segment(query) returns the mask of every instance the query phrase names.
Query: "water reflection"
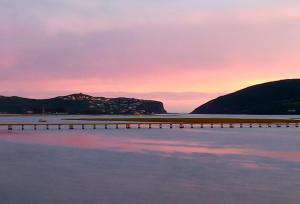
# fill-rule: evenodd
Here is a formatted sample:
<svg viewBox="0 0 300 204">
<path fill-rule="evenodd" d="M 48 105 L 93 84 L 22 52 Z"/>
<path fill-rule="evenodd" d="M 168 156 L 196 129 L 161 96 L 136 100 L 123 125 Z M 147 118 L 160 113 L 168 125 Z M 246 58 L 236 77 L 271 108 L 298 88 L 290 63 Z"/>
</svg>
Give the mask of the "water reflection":
<svg viewBox="0 0 300 204">
<path fill-rule="evenodd" d="M 208 154 L 220 156 L 228 155 L 247 156 L 251 156 L 269 158 L 286 161 L 300 162 L 300 151 L 278 151 L 250 148 L 246 144 L 237 146 L 220 144 L 216 141 L 210 141 L 210 142 L 198 140 L 189 141 L 184 138 L 180 139 L 177 137 L 173 139 L 153 138 L 145 137 L 140 131 L 139 135 L 128 135 L 129 132 L 120 132 L 116 135 L 107 134 L 110 132 L 100 131 L 91 132 L 77 131 L 62 131 L 36 132 L 27 131 L 23 132 L 13 132 L 9 133 L 5 132 L 0 132 L 0 140 L 12 142 L 17 142 L 33 144 L 39 144 L 57 146 L 61 146 L 77 148 L 117 151 L 141 153 L 155 153 L 163 155 L 184 154 L 184 155 L 197 154 Z M 255 169 L 260 167 L 255 162 L 252 161 L 248 162 L 244 162 L 242 166 Z"/>
<path fill-rule="evenodd" d="M 187 131 L 175 129 L 157 129 L 146 130 L 142 129 L 120 130 L 68 130 L 30 131 L 0 132 L 0 203 L 43 203 L 48 204 L 57 203 L 88 204 L 109 203 L 113 204 L 154 203 L 163 204 L 186 203 L 236 203 L 251 204 L 255 203 L 290 204 L 299 203 L 300 177 L 299 146 L 300 142 L 299 131 L 295 129 L 267 130 L 242 130 L 238 129 L 226 130 L 211 129 Z"/>
</svg>

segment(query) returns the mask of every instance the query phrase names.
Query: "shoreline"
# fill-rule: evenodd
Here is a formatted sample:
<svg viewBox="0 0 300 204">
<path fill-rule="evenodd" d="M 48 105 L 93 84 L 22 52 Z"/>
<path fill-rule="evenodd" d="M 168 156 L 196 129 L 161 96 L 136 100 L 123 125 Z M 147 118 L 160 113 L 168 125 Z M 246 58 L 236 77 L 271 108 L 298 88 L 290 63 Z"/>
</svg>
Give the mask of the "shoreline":
<svg viewBox="0 0 300 204">
<path fill-rule="evenodd" d="M 235 118 L 66 118 L 61 120 L 74 121 L 110 121 L 117 122 L 115 121 L 134 122 L 138 122 L 169 123 L 183 123 L 204 124 L 209 124 L 236 123 L 243 124 L 247 123 L 247 124 L 251 123 L 256 124 L 268 124 L 285 123 L 283 124 L 292 123 L 300 123 L 300 119 L 259 119 L 255 118 L 251 119 Z"/>
</svg>

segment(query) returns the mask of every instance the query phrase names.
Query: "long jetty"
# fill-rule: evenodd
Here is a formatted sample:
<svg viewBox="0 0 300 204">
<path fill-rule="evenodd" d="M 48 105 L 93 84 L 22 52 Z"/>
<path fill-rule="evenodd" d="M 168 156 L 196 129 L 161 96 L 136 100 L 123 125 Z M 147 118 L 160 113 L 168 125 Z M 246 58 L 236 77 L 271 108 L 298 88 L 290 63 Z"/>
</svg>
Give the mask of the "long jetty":
<svg viewBox="0 0 300 204">
<path fill-rule="evenodd" d="M 18 123 L 4 124 L 0 124 L 0 129 L 6 129 L 10 131 L 15 130 L 47 130 L 52 129 L 63 130 L 63 129 L 67 130 L 82 129 L 80 130 L 89 129 L 96 129 L 100 128 L 105 129 L 129 129 L 134 128 L 139 129 L 144 128 L 142 129 L 160 128 L 158 129 L 167 128 L 178 128 L 182 129 L 187 128 L 270 128 L 274 127 L 278 128 L 285 127 L 287 128 L 292 127 L 299 128 L 299 122 L 289 123 L 230 123 L 176 123 L 166 122 L 162 123 L 156 122 L 123 122 L 105 123 L 101 123 Z"/>
</svg>

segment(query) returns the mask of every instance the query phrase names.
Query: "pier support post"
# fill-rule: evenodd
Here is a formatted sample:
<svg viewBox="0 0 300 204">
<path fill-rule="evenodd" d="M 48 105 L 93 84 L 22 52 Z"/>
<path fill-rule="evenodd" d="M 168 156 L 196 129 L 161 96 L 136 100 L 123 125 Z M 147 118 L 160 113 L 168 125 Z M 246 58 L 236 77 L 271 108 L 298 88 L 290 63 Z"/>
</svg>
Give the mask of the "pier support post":
<svg viewBox="0 0 300 204">
<path fill-rule="evenodd" d="M 248 126 L 251 128 L 254 126 L 251 124 Z"/>
<path fill-rule="evenodd" d="M 180 129 L 183 129 L 184 127 L 183 123 L 182 125 L 181 123 L 179 126 Z"/>
<path fill-rule="evenodd" d="M 224 128 L 224 126 L 222 122 L 220 126 L 222 128 Z"/>
<path fill-rule="evenodd" d="M 230 128 L 234 128 L 233 124 L 230 124 Z"/>
<path fill-rule="evenodd" d="M 12 125 L 8 125 L 8 129 L 9 131 L 13 130 Z"/>
<path fill-rule="evenodd" d="M 215 125 L 211 124 L 211 128 L 214 128 L 214 126 Z"/>
<path fill-rule="evenodd" d="M 37 125 L 34 125 L 34 130 L 37 130 Z"/>
<path fill-rule="evenodd" d="M 263 125 L 259 124 L 259 128 L 262 128 L 262 126 Z"/>
<path fill-rule="evenodd" d="M 192 123 L 190 127 L 193 129 L 194 127 Z"/>
<path fill-rule="evenodd" d="M 268 124 L 268 128 L 271 128 L 272 127 L 271 124 Z"/>
<path fill-rule="evenodd" d="M 203 124 L 201 124 L 200 128 L 203 128 Z"/>
<path fill-rule="evenodd" d="M 93 128 L 95 131 L 96 127 L 96 124 L 93 124 Z"/>
<path fill-rule="evenodd" d="M 108 125 L 106 123 L 105 125 L 105 129 L 108 129 Z"/>
<path fill-rule="evenodd" d="M 74 129 L 74 125 L 70 124 L 69 127 L 70 130 L 73 130 Z"/>
<path fill-rule="evenodd" d="M 119 129 L 119 125 L 117 123 L 116 125 L 116 129 Z"/>
<path fill-rule="evenodd" d="M 290 127 L 289 123 L 287 123 L 286 126 L 288 129 Z"/>
<path fill-rule="evenodd" d="M 299 125 L 300 124 L 296 123 L 295 127 L 299 127 Z"/>
<path fill-rule="evenodd" d="M 170 124 L 170 129 L 172 129 L 173 128 L 173 124 Z"/>
<path fill-rule="evenodd" d="M 85 128 L 84 124 L 82 124 L 82 130 L 86 129 Z"/>
<path fill-rule="evenodd" d="M 153 128 L 152 127 L 150 123 L 149 125 L 149 129 Z"/>
<path fill-rule="evenodd" d="M 138 124 L 138 129 L 140 129 L 141 128 L 141 124 Z"/>
<path fill-rule="evenodd" d="M 49 129 L 49 125 L 47 123 L 46 128 L 48 131 Z"/>
<path fill-rule="evenodd" d="M 159 124 L 159 128 L 162 129 L 162 124 Z"/>
<path fill-rule="evenodd" d="M 241 122 L 240 127 L 241 128 L 243 128 L 243 124 Z"/>
<path fill-rule="evenodd" d="M 126 129 L 130 129 L 130 127 L 131 129 L 130 124 L 126 124 Z"/>
<path fill-rule="evenodd" d="M 24 125 L 23 126 L 22 124 L 21 129 L 24 130 Z"/>
<path fill-rule="evenodd" d="M 58 130 L 61 130 L 61 126 L 62 125 L 58 124 Z"/>
</svg>

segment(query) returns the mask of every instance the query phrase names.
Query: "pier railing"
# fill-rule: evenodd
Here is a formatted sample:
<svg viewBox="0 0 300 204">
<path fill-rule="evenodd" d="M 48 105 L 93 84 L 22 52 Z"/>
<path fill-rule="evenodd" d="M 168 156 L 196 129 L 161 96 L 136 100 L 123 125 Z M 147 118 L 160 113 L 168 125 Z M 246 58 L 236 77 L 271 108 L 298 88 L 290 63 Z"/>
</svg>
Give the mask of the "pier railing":
<svg viewBox="0 0 300 204">
<path fill-rule="evenodd" d="M 134 128 L 139 129 L 144 128 L 142 129 L 160 128 L 158 129 L 167 128 L 178 128 L 182 129 L 187 128 L 271 128 L 273 127 L 278 128 L 287 127 L 285 128 L 293 127 L 298 128 L 300 123 L 239 123 L 196 123 L 161 123 L 153 122 L 149 123 L 149 122 L 145 123 L 135 122 L 132 123 L 116 122 L 113 123 L 26 123 L 4 124 L 0 124 L 0 129 L 6 129 L 10 131 L 15 130 L 46 130 L 55 129 L 59 130 L 66 129 L 70 130 L 79 129 L 96 129 L 100 128 L 105 129 L 129 129 Z"/>
</svg>

